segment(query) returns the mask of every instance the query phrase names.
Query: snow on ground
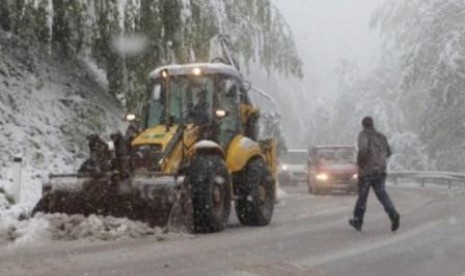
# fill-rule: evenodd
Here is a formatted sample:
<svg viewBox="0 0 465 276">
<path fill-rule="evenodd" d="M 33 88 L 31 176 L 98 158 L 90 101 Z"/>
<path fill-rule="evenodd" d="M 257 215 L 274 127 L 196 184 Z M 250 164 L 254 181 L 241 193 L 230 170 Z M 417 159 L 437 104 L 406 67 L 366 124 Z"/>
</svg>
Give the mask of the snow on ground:
<svg viewBox="0 0 465 276">
<path fill-rule="evenodd" d="M 124 112 L 119 102 L 105 92 L 102 72 L 89 61 L 68 60 L 56 53 L 51 57 L 42 55 L 35 47 L 31 47 L 17 38 L 0 30 L 0 214 L 0 243 L 31 244 L 47 242 L 53 240 L 77 240 L 81 239 L 102 240 L 114 240 L 152 236 L 162 240 L 176 234 L 164 234 L 161 228 L 151 228 L 147 224 L 119 218 L 75 215 L 71 216 L 60 214 L 39 214 L 32 218 L 28 219 L 30 211 L 40 197 L 42 183 L 46 181 L 48 173 L 71 173 L 76 171 L 88 153 L 86 135 L 96 132 L 109 140 L 108 134 L 126 129 L 123 122 Z M 14 189 L 15 175 L 13 168 L 13 157 L 22 156 L 21 189 L 21 201 L 17 204 L 11 205 L 3 190 L 11 194 Z"/>
<path fill-rule="evenodd" d="M 123 218 L 105 217 L 94 215 L 87 217 L 80 215 L 50 214 L 38 214 L 34 217 L 27 220 L 17 220 L 16 218 L 7 216 L 0 218 L 0 244 L 5 243 L 12 243 L 16 245 L 38 245 L 53 241 L 90 240 L 96 240 L 109 241 L 127 239 L 136 239 L 149 236 L 154 237 L 160 241 L 180 237 L 191 237 L 191 235 L 180 233 L 167 233 L 160 227 L 153 228 L 144 223 Z"/>
<path fill-rule="evenodd" d="M 10 208 L 10 203 L 7 199 L 5 194 L 1 192 L 0 193 L 0 213 L 4 212 L 8 209 Z"/>
<path fill-rule="evenodd" d="M 281 189 L 283 188 L 278 188 L 277 191 L 277 198 L 279 199 L 283 198 L 288 197 L 288 195 L 285 190 Z"/>
</svg>

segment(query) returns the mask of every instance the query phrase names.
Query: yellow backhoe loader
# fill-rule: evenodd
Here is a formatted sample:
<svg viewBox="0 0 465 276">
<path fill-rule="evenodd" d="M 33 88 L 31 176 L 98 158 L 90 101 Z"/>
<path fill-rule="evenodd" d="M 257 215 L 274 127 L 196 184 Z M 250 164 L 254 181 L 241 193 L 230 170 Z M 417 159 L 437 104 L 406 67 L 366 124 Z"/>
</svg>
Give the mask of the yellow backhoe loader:
<svg viewBox="0 0 465 276">
<path fill-rule="evenodd" d="M 258 126 L 259 110 L 251 102 L 248 93 L 250 87 L 236 68 L 230 65 L 221 63 L 196 63 L 184 65 L 171 65 L 156 69 L 150 75 L 151 87 L 140 113 L 135 116 L 127 116 L 131 123 L 126 134 L 116 133 L 111 136 L 113 147 L 109 148 L 106 142 L 96 135 L 88 136 L 90 157 L 75 174 L 50 174 L 50 181 L 43 186 L 43 195 L 32 212 L 109 215 L 144 221 L 153 226 L 166 227 L 170 230 L 183 229 L 189 231 L 208 233 L 223 230 L 228 220 L 233 200 L 238 218 L 242 225 L 261 226 L 269 224 L 272 218 L 275 198 L 276 144 L 274 139 L 258 140 Z"/>
</svg>

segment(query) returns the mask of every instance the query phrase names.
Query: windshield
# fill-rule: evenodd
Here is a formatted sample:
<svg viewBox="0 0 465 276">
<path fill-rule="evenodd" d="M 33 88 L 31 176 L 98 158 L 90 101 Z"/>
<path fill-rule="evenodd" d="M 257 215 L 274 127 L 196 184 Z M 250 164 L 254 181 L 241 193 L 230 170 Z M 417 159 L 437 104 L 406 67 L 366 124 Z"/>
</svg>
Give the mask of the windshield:
<svg viewBox="0 0 465 276">
<path fill-rule="evenodd" d="M 167 118 L 172 123 L 182 123 L 205 124 L 209 122 L 212 116 L 212 104 L 214 85 L 214 80 L 213 76 L 174 76 L 169 79 L 169 84 L 163 83 L 159 81 L 156 82 L 151 93 L 151 98 L 147 121 L 149 126 L 164 123 Z M 169 87 L 169 96 L 168 94 L 167 84 Z"/>
<path fill-rule="evenodd" d="M 320 165 L 343 164 L 348 164 L 355 163 L 355 150 L 351 149 L 342 148 L 340 149 L 321 149 L 317 151 L 317 163 Z"/>
</svg>

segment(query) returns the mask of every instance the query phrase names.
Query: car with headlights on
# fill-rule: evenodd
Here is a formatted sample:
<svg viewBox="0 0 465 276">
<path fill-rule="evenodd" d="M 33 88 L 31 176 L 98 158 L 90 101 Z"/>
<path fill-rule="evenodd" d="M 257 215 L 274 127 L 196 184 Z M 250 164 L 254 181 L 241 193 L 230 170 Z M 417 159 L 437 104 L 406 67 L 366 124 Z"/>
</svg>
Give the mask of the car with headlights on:
<svg viewBox="0 0 465 276">
<path fill-rule="evenodd" d="M 309 150 L 308 167 L 308 176 L 307 181 L 309 192 L 313 194 L 317 194 L 342 193 L 346 194 L 358 191 L 358 168 L 356 164 L 356 147 L 345 145 L 331 145 L 329 146 L 317 146 L 313 147 Z"/>
<path fill-rule="evenodd" d="M 280 156 L 279 160 L 279 164 L 277 176 L 279 183 L 283 185 L 296 185 L 299 183 L 306 183 L 307 179 L 308 149 L 289 149 L 286 153 Z"/>
</svg>

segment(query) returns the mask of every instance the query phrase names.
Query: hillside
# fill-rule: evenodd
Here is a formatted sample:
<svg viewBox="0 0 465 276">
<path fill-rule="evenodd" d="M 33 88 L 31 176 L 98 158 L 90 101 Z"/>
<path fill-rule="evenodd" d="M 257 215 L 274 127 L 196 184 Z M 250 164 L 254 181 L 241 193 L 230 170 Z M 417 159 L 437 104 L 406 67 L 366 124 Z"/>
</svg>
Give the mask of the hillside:
<svg viewBox="0 0 465 276">
<path fill-rule="evenodd" d="M 0 185 L 9 188 L 12 182 L 11 170 L 12 156 L 24 155 L 24 188 L 23 196 L 24 202 L 35 202 L 40 194 L 40 186 L 49 171 L 74 171 L 87 153 L 85 136 L 91 132 L 108 133 L 122 125 L 123 109 L 115 98 L 124 103 L 125 109 L 137 112 L 144 101 L 148 74 L 153 68 L 163 64 L 198 62 L 207 62 L 218 56 L 218 39 L 226 35 L 235 58 L 245 74 L 250 76 L 255 67 L 269 77 L 278 74 L 282 77 L 302 77 L 302 63 L 297 52 L 292 33 L 283 17 L 269 0 L 261 0 L 245 2 L 225 0 L 215 1 L 182 0 L 138 1 L 114 0 L 106 2 L 86 0 L 68 2 L 45 0 L 28 0 L 15 3 L 9 1 L 0 3 L 0 28 L 9 33 L 1 32 L 0 39 L 2 47 L 0 51 L 0 116 Z M 252 81 L 257 85 L 266 84 L 268 80 L 261 82 Z M 271 95 L 282 92 L 270 90 Z"/>
<path fill-rule="evenodd" d="M 32 205 L 40 195 L 41 182 L 45 181 L 49 172 L 73 172 L 87 155 L 86 134 L 95 133 L 108 134 L 117 129 L 123 129 L 122 120 L 124 112 L 119 102 L 106 93 L 105 81 L 89 62 L 64 58 L 59 52 L 48 56 L 40 49 L 32 47 L 26 42 L 11 34 L 0 30 L 0 186 L 10 190 L 12 182 L 12 158 L 19 155 L 23 157 L 22 192 L 21 203 Z"/>
</svg>

